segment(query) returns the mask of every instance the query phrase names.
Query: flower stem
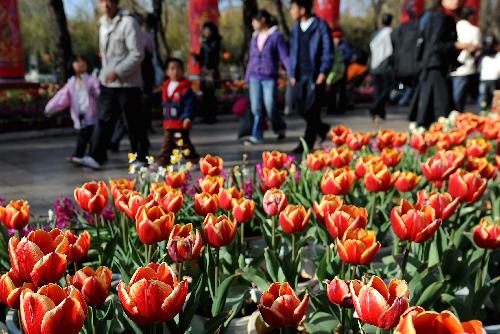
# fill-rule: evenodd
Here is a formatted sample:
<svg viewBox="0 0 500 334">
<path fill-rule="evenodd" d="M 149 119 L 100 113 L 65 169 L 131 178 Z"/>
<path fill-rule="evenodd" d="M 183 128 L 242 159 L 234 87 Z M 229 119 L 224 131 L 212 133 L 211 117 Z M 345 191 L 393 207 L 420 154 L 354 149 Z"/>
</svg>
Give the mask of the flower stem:
<svg viewBox="0 0 500 334">
<path fill-rule="evenodd" d="M 127 251 L 128 247 L 127 242 L 127 236 L 126 229 L 127 231 L 126 220 L 126 215 L 123 211 L 121 214 L 121 219 L 122 237 L 122 245 L 125 251 Z"/>
<path fill-rule="evenodd" d="M 291 243 L 292 261 L 292 265 L 295 266 L 296 251 L 295 248 L 295 235 L 296 234 L 292 233 L 291 238 Z"/>
<path fill-rule="evenodd" d="M 102 264 L 102 260 L 101 243 L 101 238 L 100 234 L 99 223 L 98 214 L 94 214 L 94 219 L 96 230 L 97 239 L 98 243 L 97 248 L 98 252 L 98 256 L 99 264 Z"/>
<path fill-rule="evenodd" d="M 488 249 L 486 247 L 481 258 L 480 267 L 479 274 L 478 272 L 478 277 L 476 281 L 476 287 L 475 291 L 477 292 L 479 290 L 483 283 L 483 280 L 484 268 L 487 256 Z"/>
<path fill-rule="evenodd" d="M 219 278 L 220 280 L 219 272 L 220 268 L 219 267 L 219 248 L 216 248 L 214 249 L 215 253 L 215 289 L 216 291 L 219 285 Z"/>
<path fill-rule="evenodd" d="M 402 279 L 404 279 L 404 277 L 406 270 L 407 263 L 410 251 L 411 251 L 411 243 L 409 242 L 407 242 L 407 244 L 403 254 L 402 264 L 401 265 Z"/>
<path fill-rule="evenodd" d="M 345 322 L 346 324 L 347 313 L 346 315 L 346 310 L 343 306 L 341 309 L 341 332 L 342 334 L 346 334 L 347 332 Z"/>
<path fill-rule="evenodd" d="M 375 213 L 375 209 L 376 203 L 377 193 L 374 193 L 371 200 L 371 204 L 370 209 L 368 226 L 372 229 L 373 229 L 373 221 Z"/>
<path fill-rule="evenodd" d="M 272 223 L 272 249 L 275 250 L 275 227 L 276 223 L 275 219 L 277 219 L 273 216 L 271 221 Z"/>
<path fill-rule="evenodd" d="M 90 307 L 92 311 L 92 332 L 93 334 L 97 334 L 97 329 L 96 325 L 97 319 L 97 313 L 96 308 L 92 307 Z"/>
<path fill-rule="evenodd" d="M 245 251 L 244 238 L 244 223 L 242 223 L 240 229 L 240 242 L 241 250 L 241 254 L 245 255 Z"/>
<path fill-rule="evenodd" d="M 177 262 L 177 268 L 178 276 L 179 280 L 182 280 L 183 263 L 184 262 L 179 262 L 178 264 Z"/>
<path fill-rule="evenodd" d="M 341 271 L 342 273 L 342 279 L 344 279 L 345 281 L 346 277 L 347 267 L 345 263 L 342 261 Z"/>
</svg>

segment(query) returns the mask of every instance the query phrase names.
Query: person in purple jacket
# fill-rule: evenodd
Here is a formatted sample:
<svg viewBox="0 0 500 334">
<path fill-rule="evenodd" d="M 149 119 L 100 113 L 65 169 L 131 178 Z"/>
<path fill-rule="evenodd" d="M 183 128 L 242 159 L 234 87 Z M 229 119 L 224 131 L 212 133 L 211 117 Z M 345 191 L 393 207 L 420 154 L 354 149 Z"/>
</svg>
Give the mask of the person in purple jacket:
<svg viewBox="0 0 500 334">
<path fill-rule="evenodd" d="M 277 83 L 280 60 L 287 71 L 289 68 L 289 58 L 288 47 L 282 35 L 279 31 L 272 16 L 265 10 L 259 10 L 254 17 L 252 21 L 252 25 L 255 31 L 250 45 L 249 58 L 245 79 L 249 86 L 249 91 L 253 123 L 251 136 L 247 139 L 246 143 L 253 144 L 261 143 L 263 139 L 263 130 L 262 123 L 263 117 L 262 106 L 265 107 L 267 114 L 271 121 L 273 130 L 277 135 L 277 140 L 285 139 L 286 124 L 276 107 L 275 101 L 277 92 Z"/>
</svg>

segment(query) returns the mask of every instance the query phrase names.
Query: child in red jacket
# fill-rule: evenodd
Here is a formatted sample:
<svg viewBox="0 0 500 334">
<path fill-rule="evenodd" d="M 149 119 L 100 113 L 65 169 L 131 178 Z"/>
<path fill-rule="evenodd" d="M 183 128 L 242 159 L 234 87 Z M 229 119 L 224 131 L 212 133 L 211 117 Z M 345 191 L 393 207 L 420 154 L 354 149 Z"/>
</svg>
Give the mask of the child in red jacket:
<svg viewBox="0 0 500 334">
<path fill-rule="evenodd" d="M 177 58 L 168 58 L 167 64 L 166 74 L 168 78 L 164 83 L 162 87 L 163 121 L 164 136 L 160 154 L 157 157 L 157 163 L 161 166 L 165 166 L 171 162 L 171 156 L 174 149 L 184 152 L 185 158 L 195 163 L 199 158 L 190 139 L 190 130 L 192 126 L 192 119 L 195 113 L 196 103 L 196 96 L 192 90 L 190 81 L 184 77 L 183 62 Z"/>
</svg>

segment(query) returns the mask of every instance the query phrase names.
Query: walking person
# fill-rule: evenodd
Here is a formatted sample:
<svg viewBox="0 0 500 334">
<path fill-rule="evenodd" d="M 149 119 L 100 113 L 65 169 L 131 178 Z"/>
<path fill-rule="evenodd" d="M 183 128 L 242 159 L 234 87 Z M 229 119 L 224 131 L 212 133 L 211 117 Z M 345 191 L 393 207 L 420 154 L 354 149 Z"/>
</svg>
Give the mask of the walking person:
<svg viewBox="0 0 500 334">
<path fill-rule="evenodd" d="M 313 149 L 315 142 L 318 137 L 322 140 L 326 138 L 330 126 L 321 121 L 321 108 L 324 96 L 326 77 L 330 71 L 332 64 L 332 42 L 329 27 L 324 21 L 312 14 L 313 0 L 292 0 L 290 10 L 292 18 L 295 22 L 291 30 L 290 43 L 290 59 L 289 78 L 294 90 L 294 100 L 296 109 L 306 122 L 306 127 L 304 135 L 304 139 L 309 150 Z M 293 150 L 293 154 L 302 154 L 304 147 L 300 144 Z"/>
<path fill-rule="evenodd" d="M 286 124 L 276 107 L 277 83 L 279 66 L 280 62 L 288 71 L 289 63 L 289 56 L 288 47 L 273 18 L 266 10 L 259 10 L 254 17 L 252 21 L 252 25 L 255 31 L 253 38 L 251 39 L 249 51 L 249 60 L 245 77 L 245 81 L 249 84 L 249 91 L 251 107 L 253 118 L 252 133 L 245 143 L 252 144 L 258 144 L 262 142 L 263 138 L 263 125 L 262 127 L 263 116 L 262 107 L 264 107 L 272 123 L 273 130 L 277 136 L 278 141 L 285 138 Z"/>
<path fill-rule="evenodd" d="M 481 47 L 481 34 L 480 29 L 471 22 L 475 14 L 475 10 L 471 7 L 465 7 L 460 11 L 459 15 L 460 19 L 456 24 L 457 37 L 458 41 L 456 47 L 461 50 L 457 60 L 461 64 L 456 70 L 451 73 L 452 83 L 452 87 L 453 105 L 455 110 L 462 112 L 464 111 L 467 97 L 467 93 L 474 75 L 477 73 L 476 62 L 476 57 Z"/>
<path fill-rule="evenodd" d="M 482 111 L 490 108 L 494 92 L 498 84 L 500 77 L 500 54 L 496 40 L 494 36 L 487 36 L 485 39 L 481 57 L 479 65 L 480 71 L 479 101 L 479 106 Z"/>
<path fill-rule="evenodd" d="M 456 61 L 458 52 L 455 46 L 457 39 L 454 14 L 460 7 L 462 2 L 461 0 L 436 0 L 431 9 L 425 12 L 419 21 L 420 33 L 419 42 L 416 49 L 418 53 L 418 59 L 421 65 L 421 73 L 419 79 L 419 83 L 412 103 L 410 115 L 410 121 L 415 122 L 419 126 L 428 127 L 440 117 L 447 117 L 451 109 L 450 89 L 447 81 L 447 77 L 450 72 L 451 67 Z"/>
<path fill-rule="evenodd" d="M 132 152 L 137 153 L 136 167 L 145 166 L 149 145 L 147 134 L 146 118 L 141 105 L 142 87 L 141 65 L 144 49 L 141 40 L 142 33 L 136 20 L 125 11 L 118 7 L 119 0 L 99 0 L 100 10 L 105 14 L 100 18 L 99 39 L 99 46 L 102 57 L 102 69 L 99 77 L 101 85 L 99 103 L 99 118 L 92 139 L 92 147 L 90 155 L 82 158 L 81 164 L 98 170 L 107 159 L 107 152 L 108 144 L 115 128 L 115 124 L 120 117 L 124 119 L 131 145 Z"/>
<path fill-rule="evenodd" d="M 383 14 L 381 22 L 383 27 L 375 34 L 370 43 L 371 58 L 370 67 L 370 71 L 373 76 L 374 90 L 374 99 L 373 104 L 370 110 L 370 113 L 374 122 L 378 123 L 380 119 L 384 120 L 386 117 L 386 105 L 389 99 L 390 91 L 393 85 L 392 67 L 393 46 L 391 36 L 393 30 L 391 27 L 393 16 L 387 13 Z"/>
<path fill-rule="evenodd" d="M 344 34 L 340 28 L 335 28 L 332 33 L 332 37 L 334 49 L 333 54 L 333 63 L 332 68 L 327 78 L 328 96 L 328 114 L 335 115 L 344 114 L 347 107 L 347 93 L 346 89 L 347 81 L 347 68 L 353 56 L 353 51 L 349 44 L 346 43 L 343 38 Z"/>
<path fill-rule="evenodd" d="M 90 146 L 91 136 L 97 119 L 99 91 L 99 82 L 97 78 L 88 74 L 87 71 L 88 67 L 87 62 L 82 56 L 74 56 L 71 65 L 74 75 L 68 81 L 62 89 L 61 89 L 50 99 L 45 108 L 45 114 L 49 116 L 57 112 L 61 112 L 69 108 L 74 127 L 78 131 L 76 147 L 74 152 L 67 160 L 78 164 L 86 154 Z"/>
</svg>

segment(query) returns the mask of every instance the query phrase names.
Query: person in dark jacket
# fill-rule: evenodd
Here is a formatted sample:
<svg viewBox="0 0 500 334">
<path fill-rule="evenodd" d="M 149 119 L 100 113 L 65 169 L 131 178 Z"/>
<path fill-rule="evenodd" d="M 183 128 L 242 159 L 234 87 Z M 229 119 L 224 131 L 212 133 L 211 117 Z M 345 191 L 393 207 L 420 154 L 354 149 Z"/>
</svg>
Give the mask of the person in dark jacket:
<svg viewBox="0 0 500 334">
<path fill-rule="evenodd" d="M 197 57 L 201 68 L 201 89 L 203 94 L 201 107 L 202 115 L 202 119 L 204 123 L 211 124 L 216 122 L 217 107 L 216 94 L 215 96 L 216 85 L 220 79 L 219 68 L 221 45 L 221 38 L 217 26 L 212 22 L 207 22 L 203 24 L 202 31 L 203 40 L 201 44 L 200 53 Z"/>
<path fill-rule="evenodd" d="M 309 149 L 313 148 L 317 137 L 325 139 L 329 130 L 329 125 L 321 121 L 321 104 L 325 89 L 326 77 L 330 71 L 332 64 L 332 44 L 330 31 L 328 25 L 321 19 L 311 14 L 313 4 L 312 0 L 292 0 L 290 10 L 291 16 L 296 22 L 291 29 L 290 44 L 290 65 L 289 72 L 290 82 L 294 90 L 294 98 L 296 110 L 306 121 L 304 139 Z M 296 154 L 301 154 L 304 148 L 300 144 L 292 152 Z"/>
<path fill-rule="evenodd" d="M 263 137 L 262 122 L 263 119 L 262 110 L 263 105 L 272 123 L 273 130 L 278 136 L 278 140 L 282 140 L 285 136 L 286 124 L 281 115 L 276 108 L 277 80 L 280 61 L 287 70 L 289 66 L 289 58 L 288 47 L 284 40 L 283 35 L 279 32 L 278 27 L 274 24 L 272 16 L 265 10 L 259 10 L 256 14 L 252 21 L 255 32 L 250 44 L 249 60 L 245 77 L 245 81 L 249 84 L 249 91 L 251 107 L 253 118 L 252 134 L 247 141 L 252 144 L 257 144 L 262 142 Z"/>
<path fill-rule="evenodd" d="M 421 65 L 421 72 L 417 89 L 411 108 L 410 121 L 416 122 L 418 126 L 427 127 L 434 122 L 440 117 L 447 117 L 451 109 L 450 87 L 447 81 L 447 77 L 450 72 L 451 67 L 457 59 L 458 53 L 455 46 L 457 42 L 457 36 L 455 24 L 454 13 L 460 8 L 462 0 L 437 0 L 432 9 L 425 12 L 421 18 L 419 24 L 421 33 L 417 47 L 417 52 L 419 52 L 419 61 Z"/>
<path fill-rule="evenodd" d="M 170 163 L 171 156 L 174 149 L 180 149 L 184 150 L 184 154 L 188 160 L 195 161 L 199 158 L 190 139 L 190 131 L 192 124 L 192 120 L 195 113 L 196 103 L 196 97 L 191 88 L 191 83 L 184 77 L 183 64 L 182 60 L 175 58 L 171 58 L 167 60 L 167 67 L 166 74 L 168 78 L 162 86 L 163 122 L 164 136 L 160 154 L 156 157 L 156 161 L 160 166 L 164 166 Z M 182 139 L 182 144 L 177 143 Z"/>
</svg>

